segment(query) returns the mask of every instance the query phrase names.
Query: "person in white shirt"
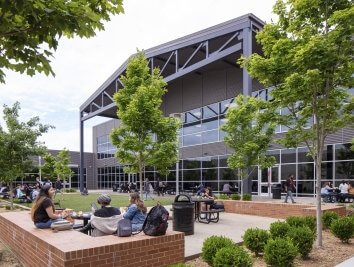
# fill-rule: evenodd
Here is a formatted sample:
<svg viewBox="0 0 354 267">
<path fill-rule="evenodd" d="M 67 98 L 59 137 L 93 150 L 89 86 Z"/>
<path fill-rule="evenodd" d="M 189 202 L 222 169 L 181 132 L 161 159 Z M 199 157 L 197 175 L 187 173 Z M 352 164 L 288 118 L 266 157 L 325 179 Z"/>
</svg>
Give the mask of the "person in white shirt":
<svg viewBox="0 0 354 267">
<path fill-rule="evenodd" d="M 344 181 L 343 180 L 339 186 L 340 193 L 339 196 L 339 200 L 340 202 L 344 202 L 347 194 L 348 194 L 349 185 Z"/>
</svg>

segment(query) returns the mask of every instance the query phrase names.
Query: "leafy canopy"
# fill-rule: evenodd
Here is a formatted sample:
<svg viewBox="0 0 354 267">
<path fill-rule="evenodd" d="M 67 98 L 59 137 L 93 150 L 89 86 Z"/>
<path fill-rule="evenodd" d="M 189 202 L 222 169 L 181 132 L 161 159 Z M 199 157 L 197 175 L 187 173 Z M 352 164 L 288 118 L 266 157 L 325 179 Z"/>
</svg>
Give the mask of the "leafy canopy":
<svg viewBox="0 0 354 267">
<path fill-rule="evenodd" d="M 65 147 L 64 149 L 60 151 L 56 157 L 50 154 L 51 153 L 46 153 L 43 158 L 45 162 L 44 163 L 41 168 L 42 175 L 46 177 L 51 178 L 57 177 L 65 181 L 68 178 L 72 175 L 72 172 L 70 166 L 69 167 L 70 161 L 70 152 Z"/>
<path fill-rule="evenodd" d="M 114 96 L 118 109 L 117 115 L 120 120 L 120 126 L 112 131 L 110 136 L 113 144 L 117 147 L 116 156 L 120 162 L 126 164 L 125 171 L 134 173 L 138 172 L 142 173 L 145 166 L 155 166 L 158 171 L 163 174 L 167 174 L 171 165 L 177 161 L 177 131 L 179 127 L 179 121 L 173 118 L 165 117 L 161 110 L 162 97 L 166 92 L 166 83 L 159 74 L 159 69 L 154 69 L 151 74 L 148 63 L 143 52 L 138 52 L 129 62 L 126 71 L 126 75 L 120 78 L 124 86 Z"/>
<path fill-rule="evenodd" d="M 241 95 L 236 98 L 236 107 L 229 108 L 226 116 L 227 120 L 226 124 L 221 129 L 226 133 L 225 142 L 234 151 L 228 159 L 228 166 L 233 169 L 241 169 L 243 178 L 247 173 L 246 169 L 255 165 L 259 165 L 265 168 L 272 166 L 275 162 L 275 158 L 267 156 L 266 153 L 269 143 L 271 142 L 273 133 L 276 126 L 276 122 L 277 116 L 275 108 L 268 102 L 258 99 Z"/>
<path fill-rule="evenodd" d="M 104 30 L 104 22 L 110 20 L 110 16 L 124 12 L 121 0 L 18 0 L 14 1 L 4 0 L 0 2 L 0 82 L 4 83 L 4 69 L 8 69 L 33 76 L 37 72 L 43 72 L 47 75 L 54 73 L 50 65 L 50 59 L 53 50 L 57 49 L 59 39 L 63 36 L 70 38 L 76 36 L 88 38 L 94 36 L 96 30 Z"/>
<path fill-rule="evenodd" d="M 38 117 L 34 117 L 25 122 L 19 122 L 19 116 L 20 104 L 17 102 L 11 107 L 4 105 L 3 115 L 6 127 L 4 128 L 0 126 L 0 180 L 9 183 L 19 177 L 23 177 L 24 172 L 28 170 L 32 165 L 31 156 L 40 155 L 44 152 L 45 148 L 38 140 L 39 137 L 53 126 L 41 124 Z"/>
</svg>

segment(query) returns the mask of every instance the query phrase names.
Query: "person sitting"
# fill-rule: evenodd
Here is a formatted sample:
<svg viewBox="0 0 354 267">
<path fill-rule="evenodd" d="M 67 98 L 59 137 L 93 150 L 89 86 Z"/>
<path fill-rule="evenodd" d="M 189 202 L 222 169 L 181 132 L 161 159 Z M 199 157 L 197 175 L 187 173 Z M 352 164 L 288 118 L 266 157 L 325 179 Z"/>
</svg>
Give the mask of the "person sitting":
<svg viewBox="0 0 354 267">
<path fill-rule="evenodd" d="M 207 187 L 202 195 L 203 198 L 214 199 L 213 193 L 211 188 L 209 187 Z"/>
<path fill-rule="evenodd" d="M 348 184 L 344 181 L 343 180 L 339 186 L 339 188 L 340 192 L 338 196 L 339 196 L 339 200 L 340 202 L 344 202 L 346 197 L 348 193 L 349 188 Z"/>
<path fill-rule="evenodd" d="M 89 223 L 84 227 L 79 230 L 79 231 L 87 234 L 91 229 L 92 231 L 91 235 L 95 237 L 99 236 L 108 235 L 115 233 L 117 229 L 117 225 L 118 221 L 122 219 L 121 211 L 117 208 L 110 206 L 111 200 L 110 196 L 106 194 L 101 194 L 97 199 L 97 203 L 102 207 L 96 210 L 93 214 Z"/>
<path fill-rule="evenodd" d="M 84 187 L 83 192 L 82 190 L 81 195 L 88 195 L 88 191 L 86 187 Z"/>
<path fill-rule="evenodd" d="M 231 194 L 236 192 L 236 190 L 232 185 L 231 183 L 226 183 L 223 185 L 223 189 L 222 193 L 225 194 Z"/>
<path fill-rule="evenodd" d="M 62 221 L 66 216 L 65 211 L 60 214 L 55 214 L 55 207 L 52 200 L 55 193 L 55 189 L 49 184 L 46 184 L 41 187 L 39 194 L 34 202 L 32 206 L 31 213 L 31 218 L 37 228 L 44 229 L 49 228 L 53 222 Z"/>
<path fill-rule="evenodd" d="M 130 204 L 128 207 L 127 211 L 123 214 L 123 218 L 128 219 L 131 221 L 132 225 L 132 232 L 136 232 L 141 230 L 146 217 L 147 209 L 144 205 L 143 200 L 142 202 L 138 193 L 133 193 L 131 194 L 130 195 Z"/>
<path fill-rule="evenodd" d="M 202 195 L 205 191 L 204 185 L 202 183 L 197 187 L 196 192 L 197 195 Z"/>
<path fill-rule="evenodd" d="M 329 192 L 330 189 L 331 191 L 330 185 L 329 187 L 329 183 L 324 183 L 323 187 L 321 189 L 321 196 L 324 200 L 324 202 L 332 202 L 331 196 Z"/>
</svg>

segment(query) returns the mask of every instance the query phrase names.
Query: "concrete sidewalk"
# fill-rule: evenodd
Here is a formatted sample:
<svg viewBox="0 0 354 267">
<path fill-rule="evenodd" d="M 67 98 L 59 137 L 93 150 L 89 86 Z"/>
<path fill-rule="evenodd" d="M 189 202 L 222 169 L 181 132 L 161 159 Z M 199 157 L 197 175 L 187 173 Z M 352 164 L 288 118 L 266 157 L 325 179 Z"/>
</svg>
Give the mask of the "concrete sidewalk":
<svg viewBox="0 0 354 267">
<path fill-rule="evenodd" d="M 278 219 L 263 217 L 227 213 L 223 212 L 225 213 L 220 213 L 220 220 L 218 223 L 202 224 L 204 223 L 195 222 L 194 229 L 194 235 L 185 236 L 185 257 L 189 257 L 200 254 L 204 240 L 208 237 L 214 235 L 220 235 L 225 236 L 230 238 L 236 242 L 242 242 L 242 236 L 248 228 L 253 228 L 257 227 L 263 229 L 269 229 L 270 224 Z M 172 221 L 169 221 L 169 229 L 172 230 Z"/>
<path fill-rule="evenodd" d="M 354 257 L 351 258 L 335 266 L 336 267 L 353 267 L 354 265 Z"/>
</svg>

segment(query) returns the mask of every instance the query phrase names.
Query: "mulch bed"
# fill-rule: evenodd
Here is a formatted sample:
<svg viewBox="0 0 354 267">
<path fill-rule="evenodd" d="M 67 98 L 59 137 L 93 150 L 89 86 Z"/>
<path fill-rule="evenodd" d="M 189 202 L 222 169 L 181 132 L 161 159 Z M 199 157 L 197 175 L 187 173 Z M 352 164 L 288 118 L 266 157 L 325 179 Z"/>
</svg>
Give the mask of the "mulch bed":
<svg viewBox="0 0 354 267">
<path fill-rule="evenodd" d="M 319 249 L 314 246 L 314 247 L 307 260 L 304 260 L 298 257 L 295 262 L 295 266 L 318 267 L 318 266 L 325 267 L 332 267 L 354 256 L 354 244 L 352 238 L 351 243 L 347 244 L 343 243 L 338 239 L 331 234 L 328 230 L 323 230 L 323 247 Z M 198 258 L 187 262 L 186 263 L 194 267 L 206 267 L 210 266 L 201 259 L 202 258 Z M 262 257 L 260 257 L 255 259 L 253 267 L 265 267 L 267 266 Z"/>
</svg>

